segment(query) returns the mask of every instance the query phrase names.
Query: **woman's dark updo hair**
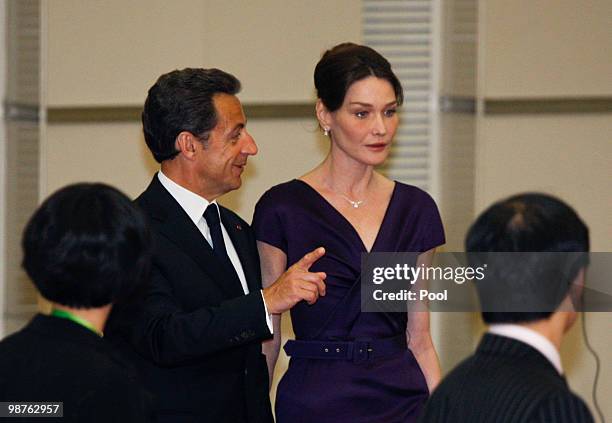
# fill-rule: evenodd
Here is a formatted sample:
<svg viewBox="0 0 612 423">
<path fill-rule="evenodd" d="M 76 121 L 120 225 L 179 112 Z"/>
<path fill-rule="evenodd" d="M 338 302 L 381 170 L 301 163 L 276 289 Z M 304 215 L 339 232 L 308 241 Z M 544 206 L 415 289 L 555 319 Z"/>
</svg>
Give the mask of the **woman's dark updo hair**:
<svg viewBox="0 0 612 423">
<path fill-rule="evenodd" d="M 315 68 L 314 79 L 318 97 L 329 111 L 333 112 L 340 108 L 348 90 L 353 83 L 371 76 L 387 80 L 393 88 L 398 105 L 403 103 L 403 90 L 400 82 L 392 70 L 389 62 L 381 55 L 372 48 L 352 43 L 342 43 L 325 52 Z"/>
</svg>

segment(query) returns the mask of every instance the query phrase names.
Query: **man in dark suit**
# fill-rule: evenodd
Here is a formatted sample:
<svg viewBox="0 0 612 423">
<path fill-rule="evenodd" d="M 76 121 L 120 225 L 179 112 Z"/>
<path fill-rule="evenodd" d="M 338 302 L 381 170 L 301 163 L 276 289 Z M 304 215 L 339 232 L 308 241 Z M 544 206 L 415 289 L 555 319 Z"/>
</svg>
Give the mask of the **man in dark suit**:
<svg viewBox="0 0 612 423">
<path fill-rule="evenodd" d="M 266 361 L 261 352 L 261 341 L 271 336 L 270 314 L 281 313 L 303 299 L 311 303 L 325 293 L 324 273 L 310 273 L 307 268 L 325 252 L 320 248 L 307 255 L 269 287 L 262 290 L 260 270 L 255 238 L 248 224 L 233 212 L 217 204 L 216 199 L 225 193 L 239 188 L 248 157 L 257 153 L 257 146 L 246 128 L 246 119 L 237 96 L 241 84 L 234 76 L 217 69 L 185 69 L 162 75 L 149 91 L 142 116 L 145 142 L 162 168 L 136 202 L 150 217 L 154 238 L 152 283 L 142 299 L 125 305 L 113 313 L 109 332 L 124 351 L 131 353 L 146 386 L 157 395 L 157 414 L 160 422 L 272 422 Z"/>
<path fill-rule="evenodd" d="M 559 352 L 563 336 L 576 320 L 575 304 L 584 283 L 585 269 L 588 261 L 589 239 L 587 227 L 569 206 L 557 199 L 541 194 L 525 194 L 515 196 L 494 204 L 477 219 L 467 234 L 466 247 L 473 265 L 488 263 L 487 276 L 477 284 L 484 320 L 489 326 L 475 353 L 452 370 L 432 394 L 421 417 L 421 422 L 518 422 L 552 422 L 569 423 L 592 422 L 593 418 L 584 402 L 570 390 L 564 377 Z"/>
</svg>

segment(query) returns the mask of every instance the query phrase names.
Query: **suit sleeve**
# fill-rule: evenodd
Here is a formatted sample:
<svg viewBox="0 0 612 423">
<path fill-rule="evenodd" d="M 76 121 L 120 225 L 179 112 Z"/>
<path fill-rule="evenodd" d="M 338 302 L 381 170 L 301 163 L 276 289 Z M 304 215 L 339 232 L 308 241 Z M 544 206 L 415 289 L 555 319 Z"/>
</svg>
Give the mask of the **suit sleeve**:
<svg viewBox="0 0 612 423">
<path fill-rule="evenodd" d="M 569 393 L 565 395 L 557 395 L 542 402 L 536 409 L 532 416 L 528 421 L 534 423 L 586 423 L 593 423 L 594 420 L 589 410 L 584 402 L 574 394 Z"/>
<path fill-rule="evenodd" d="M 129 327 L 127 335 L 131 343 L 138 352 L 158 364 L 170 366 L 219 352 L 269 337 L 271 334 L 266 323 L 265 310 L 261 293 L 257 291 L 225 301 L 216 306 L 202 307 L 189 312 L 183 310 L 173 294 L 172 285 L 158 268 L 154 267 L 148 291 Z"/>
</svg>

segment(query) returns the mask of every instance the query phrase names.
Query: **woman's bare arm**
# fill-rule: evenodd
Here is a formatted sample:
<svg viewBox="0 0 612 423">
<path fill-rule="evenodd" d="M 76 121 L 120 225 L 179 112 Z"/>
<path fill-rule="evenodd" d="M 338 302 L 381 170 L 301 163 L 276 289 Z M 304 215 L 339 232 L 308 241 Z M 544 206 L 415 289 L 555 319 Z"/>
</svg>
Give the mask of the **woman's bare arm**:
<svg viewBox="0 0 612 423">
<path fill-rule="evenodd" d="M 261 241 L 257 241 L 257 245 L 261 263 L 262 281 L 264 288 L 269 286 L 276 281 L 279 277 L 286 269 L 286 255 L 282 250 Z M 268 368 L 270 385 L 271 387 L 275 365 L 279 355 L 281 340 L 281 314 L 272 314 L 273 334 L 273 338 L 262 343 L 262 350 L 266 357 Z"/>
<path fill-rule="evenodd" d="M 441 380 L 441 370 L 438 357 L 433 344 L 430 331 L 430 320 L 429 311 L 423 310 L 422 306 L 417 310 L 409 309 L 408 316 L 407 334 L 408 346 L 413 353 L 425 377 L 429 391 L 432 392 Z M 423 265 L 427 267 L 431 265 L 434 255 L 435 249 L 431 249 L 419 255 L 417 261 L 417 267 Z M 418 292 L 419 289 L 427 289 L 427 280 L 421 279 L 412 287 Z"/>
</svg>

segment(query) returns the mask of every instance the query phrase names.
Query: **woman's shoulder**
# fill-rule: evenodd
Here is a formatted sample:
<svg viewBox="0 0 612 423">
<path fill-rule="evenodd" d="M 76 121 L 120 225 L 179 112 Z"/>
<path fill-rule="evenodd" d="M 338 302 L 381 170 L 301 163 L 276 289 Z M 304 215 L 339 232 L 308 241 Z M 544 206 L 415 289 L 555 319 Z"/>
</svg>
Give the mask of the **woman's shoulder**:
<svg viewBox="0 0 612 423">
<path fill-rule="evenodd" d="M 303 197 L 303 191 L 302 182 L 296 179 L 291 180 L 274 186 L 265 191 L 258 201 L 256 207 L 259 208 L 277 207 L 295 204 L 299 199 Z"/>
<path fill-rule="evenodd" d="M 398 201 L 404 204 L 412 206 L 420 206 L 426 208 L 430 208 L 432 207 L 437 208 L 435 201 L 428 192 L 416 186 L 396 181 L 395 182 L 395 187 Z"/>
<path fill-rule="evenodd" d="M 267 190 L 258 201 L 255 207 L 252 223 L 256 236 L 257 240 L 270 244 L 284 251 L 287 251 L 286 230 L 290 227 L 292 218 L 301 204 L 301 200 L 304 196 L 303 189 L 297 179 L 292 180 L 276 185 Z"/>
</svg>

